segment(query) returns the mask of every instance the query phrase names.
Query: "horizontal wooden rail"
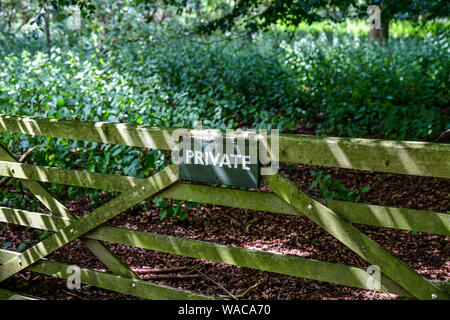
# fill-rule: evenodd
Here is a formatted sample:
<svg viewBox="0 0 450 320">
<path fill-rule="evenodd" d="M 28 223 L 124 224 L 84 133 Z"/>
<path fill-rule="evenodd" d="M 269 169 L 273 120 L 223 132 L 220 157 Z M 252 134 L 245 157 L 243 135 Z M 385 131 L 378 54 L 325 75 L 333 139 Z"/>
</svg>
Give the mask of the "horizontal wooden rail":
<svg viewBox="0 0 450 320">
<path fill-rule="evenodd" d="M 419 299 L 430 299 L 434 297 L 440 300 L 450 300 L 450 295 L 414 270 L 350 223 L 338 215 L 333 211 L 305 193 L 298 189 L 296 185 L 281 175 L 277 174 L 272 176 L 264 176 L 264 183 L 283 199 L 290 204 L 302 212 L 311 220 L 365 260 L 371 264 L 379 266 L 383 273 L 399 284 L 409 292 Z"/>
<path fill-rule="evenodd" d="M 126 192 L 133 188 L 139 188 L 148 184 L 148 179 L 108 174 L 94 173 L 83 171 L 63 169 L 45 166 L 36 166 L 14 162 L 0 161 L 0 176 L 12 177 L 20 179 L 44 182 L 48 182 L 65 185 L 74 186 L 85 188 L 99 189 L 107 191 L 111 191 Z"/>
<path fill-rule="evenodd" d="M 328 206 L 350 222 L 437 234 L 450 235 L 450 215 L 442 213 L 419 210 L 361 204 L 341 201 L 323 200 Z M 0 176 L 7 176 L 21 179 L 53 183 L 113 191 L 123 192 L 135 187 L 146 186 L 149 180 L 144 178 L 139 178 L 107 174 L 93 173 L 82 171 L 62 169 L 52 167 L 36 166 L 12 162 L 0 161 Z M 301 216 L 302 214 L 273 193 L 246 191 L 190 184 L 180 184 L 162 193 L 161 196 L 173 199 L 205 203 L 256 210 L 297 215 Z"/>
<path fill-rule="evenodd" d="M 281 134 L 279 142 L 280 151 L 279 158 L 281 162 L 297 163 L 353 169 L 435 177 L 450 178 L 450 144 L 363 139 L 320 137 L 301 135 L 295 135 Z M 170 150 L 174 147 L 171 135 L 175 128 L 155 127 L 140 125 L 82 121 L 48 119 L 0 115 L 0 131 L 87 141 Z"/>
<path fill-rule="evenodd" d="M 167 167 L 149 179 L 149 185 L 140 189 L 135 188 L 126 193 L 124 193 L 79 219 L 74 219 L 70 225 L 57 231 L 57 232 L 20 254 L 18 257 L 14 258 L 0 266 L 0 281 L 5 280 L 21 270 L 43 258 L 72 241 L 87 233 L 118 215 L 124 211 L 154 195 L 173 184 L 178 180 L 178 166 L 172 165 Z"/>
<path fill-rule="evenodd" d="M 170 236 L 131 230 L 120 228 L 104 226 L 84 236 L 89 239 L 100 240 L 185 256 L 209 260 L 241 266 L 260 270 L 273 272 L 360 288 L 367 289 L 368 274 L 361 268 L 321 261 L 252 250 Z M 72 219 L 15 209 L 0 207 L 0 221 L 50 231 L 56 231 L 68 226 L 72 223 Z M 387 277 L 383 277 L 381 291 L 408 296 L 407 292 Z M 450 292 L 449 284 L 441 281 L 432 282 Z"/>
<path fill-rule="evenodd" d="M 115 243 L 272 272 L 371 290 L 368 284 L 369 274 L 361 268 L 311 259 L 233 247 L 206 242 L 100 225 L 118 213 L 129 202 L 137 203 L 140 195 L 148 197 L 167 186 L 166 182 L 154 177 L 146 179 L 30 165 L 7 161 L 0 161 L 0 176 L 36 181 L 121 192 L 121 196 L 105 206 L 80 220 L 0 207 L 0 221 L 57 232 L 50 237 L 22 254 L 0 250 L 0 281 L 25 268 L 29 270 L 64 278 L 68 265 L 43 259 L 48 254 L 71 240 L 79 237 Z M 302 216 L 300 211 L 335 236 L 342 242 L 372 263 L 383 265 L 383 269 L 395 282 L 383 274 L 381 291 L 408 296 L 408 292 L 397 284 L 400 283 L 417 297 L 430 298 L 434 292 L 439 292 L 439 298 L 448 298 L 449 288 L 448 283 L 427 280 L 379 246 L 354 227 L 349 222 L 446 235 L 450 235 L 450 215 L 442 213 L 321 199 L 317 200 L 299 192 L 294 184 L 286 182 L 273 193 L 236 190 L 189 184 L 178 184 L 158 194 L 166 198 Z M 279 138 L 279 162 L 296 163 L 372 171 L 450 178 L 450 144 L 442 144 L 365 139 L 334 138 L 281 134 Z M 0 115 L 0 131 L 51 137 L 169 150 L 173 148 L 176 141 L 172 135 L 177 128 L 170 128 L 94 122 L 20 117 Z M 186 299 L 190 298 L 207 299 L 211 297 L 82 268 L 82 282 L 103 288 L 147 298 Z M 314 203 L 315 211 L 303 211 L 305 199 Z M 273 187 L 272 183 L 276 177 L 264 177 L 267 184 Z M 346 230 L 350 236 L 336 232 L 336 226 Z M 177 167 L 169 183 L 178 179 Z M 12 294 L 0 289 L 0 296 Z M 322 221 L 327 219 L 332 221 L 333 227 Z M 131 199 L 127 193 L 131 190 L 135 190 Z M 398 268 L 402 270 L 401 275 L 396 274 Z M 183 129 L 185 133 L 194 131 Z"/>
<path fill-rule="evenodd" d="M 103 226 L 85 235 L 86 238 L 110 242 L 163 252 L 224 263 L 261 270 L 338 284 L 365 289 L 369 289 L 367 283 L 369 275 L 363 268 L 317 260 L 240 248 L 201 241 L 187 239 L 171 236 L 107 226 Z M 71 224 L 71 219 L 56 217 L 44 214 L 6 208 L 0 208 L 0 221 L 51 231 L 56 231 Z M 406 291 L 388 278 L 383 276 L 381 281 L 382 285 L 380 291 L 403 295 L 409 295 Z"/>
<path fill-rule="evenodd" d="M 342 217 L 350 222 L 354 223 L 378 226 L 445 235 L 450 235 L 450 214 L 421 210 L 372 205 L 342 201 L 318 199 Z M 205 203 L 224 206 L 248 209 L 259 211 L 269 212 L 303 216 L 301 212 L 291 206 L 281 199 L 274 193 L 250 191 L 246 191 L 234 189 L 227 189 L 201 185 L 187 184 L 178 184 L 163 192 L 159 196 L 172 199 Z"/>
<path fill-rule="evenodd" d="M 99 242 L 99 241 L 87 239 L 83 239 L 82 242 L 109 270 L 116 274 L 131 278 L 138 278 L 138 276 L 122 261 L 115 256 L 104 244 Z M 36 181 L 24 180 L 20 180 L 29 190 L 33 194 L 40 200 L 45 207 L 51 211 L 54 215 L 73 218 L 75 217 L 66 207 L 51 195 L 43 185 Z M 0 144 L 0 160 L 5 161 L 18 162 L 5 148 L 3 148 Z"/>
<path fill-rule="evenodd" d="M 344 201 L 329 200 L 319 199 L 336 213 L 350 222 L 355 223 L 429 233 L 433 234 L 450 235 L 450 214 L 429 211 L 355 203 Z M 301 212 L 286 203 L 275 194 L 270 192 L 247 191 L 181 183 L 174 186 L 160 193 L 159 196 L 170 199 L 187 201 L 254 210 L 258 211 L 303 216 Z M 91 173 L 72 170 L 65 170 L 56 168 L 40 167 L 0 161 L 0 176 L 4 175 L 24 179 L 52 182 L 83 187 L 85 182 L 89 181 L 90 187 L 107 190 L 124 191 L 132 186 L 147 186 L 149 179 L 126 177 Z M 15 170 L 14 174 L 11 170 Z"/>
<path fill-rule="evenodd" d="M 135 279 L 130 279 L 103 272 L 82 268 L 80 268 L 80 283 L 89 285 L 146 299 L 161 300 L 212 300 L 218 298 L 183 290 Z M 68 279 L 74 272 L 68 273 L 70 265 L 45 259 L 41 259 L 38 263 L 28 267 L 27 270 L 42 274 L 64 279 Z M 0 264 L 6 262 L 20 253 L 0 249 Z"/>
<path fill-rule="evenodd" d="M 7 290 L 3 289 L 0 288 L 0 300 L 39 300 L 39 299 L 32 297 L 15 293 Z"/>
<path fill-rule="evenodd" d="M 450 235 L 450 214 L 420 210 L 352 203 L 343 201 L 327 200 L 322 200 L 328 206 L 350 222 L 415 231 L 446 235 Z M 0 161 L 0 176 L 5 176 L 28 180 L 54 183 L 82 187 L 123 192 L 135 187 L 147 186 L 149 179 L 106 174 L 94 173 L 82 171 L 62 169 L 51 167 L 36 166 L 12 162 Z M 166 198 L 205 203 L 263 211 L 289 214 L 303 216 L 300 212 L 288 204 L 273 193 L 256 192 L 189 184 L 180 184 L 160 194 Z"/>
</svg>

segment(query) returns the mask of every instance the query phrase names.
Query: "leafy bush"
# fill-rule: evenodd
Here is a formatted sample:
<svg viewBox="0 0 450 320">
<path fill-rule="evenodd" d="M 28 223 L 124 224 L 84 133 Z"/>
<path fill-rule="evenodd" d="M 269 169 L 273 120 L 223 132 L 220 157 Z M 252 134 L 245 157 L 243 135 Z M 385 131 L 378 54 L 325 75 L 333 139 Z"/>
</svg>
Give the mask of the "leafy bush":
<svg viewBox="0 0 450 320">
<path fill-rule="evenodd" d="M 368 134 L 378 134 L 395 139 L 417 139 L 434 136 L 446 129 L 450 128 L 448 111 L 449 99 L 448 94 L 450 71 L 449 65 L 450 55 L 448 39 L 442 36 L 419 41 L 415 39 L 401 39 L 391 40 L 387 46 L 380 46 L 357 36 L 341 36 L 320 34 L 316 36 L 304 35 L 302 39 L 283 46 L 288 53 L 289 66 L 297 69 L 303 88 L 307 91 L 308 117 L 314 119 L 319 113 L 326 120 L 318 125 L 317 134 L 337 134 L 341 136 L 364 136 Z"/>
<path fill-rule="evenodd" d="M 51 52 L 47 55 L 44 40 L 19 39 L 0 35 L 0 113 L 46 117 L 146 124 L 161 126 L 191 127 L 194 120 L 204 120 L 205 125 L 223 129 L 241 127 L 293 129 L 303 120 L 317 127 L 316 134 L 350 136 L 382 135 L 394 139 L 429 139 L 450 128 L 449 111 L 450 48 L 447 35 L 438 33 L 439 27 L 430 35 L 426 34 L 420 38 L 402 37 L 392 39 L 386 47 L 369 42 L 358 25 L 327 26 L 323 24 L 309 27 L 302 26 L 292 33 L 275 29 L 267 33 L 235 38 L 224 35 L 213 35 L 206 39 L 174 36 L 175 25 L 142 25 L 124 16 L 126 26 L 104 29 L 89 25 L 77 35 L 65 36 L 67 30 L 56 24 Z M 32 157 L 33 163 L 107 173 L 147 177 L 165 165 L 165 153 L 158 150 L 151 151 L 127 147 L 2 133 L 0 140 L 16 153 L 21 154 L 32 146 L 39 146 Z M 82 195 L 77 189 L 69 188 L 69 196 Z M 56 193 L 65 190 L 57 186 L 51 186 Z M 397 33 L 407 33 L 410 27 L 406 26 Z M 3 201 L 10 201 L 14 196 L 2 196 Z M 99 190 L 90 195 L 98 200 Z"/>
<path fill-rule="evenodd" d="M 251 38 L 241 38 L 228 41 L 212 37 L 207 45 L 194 38 L 174 39 L 169 35 L 160 35 L 161 31 L 141 30 L 140 37 L 157 32 L 160 38 L 157 42 L 139 39 L 131 40 L 119 33 L 108 34 L 100 41 L 95 32 L 82 36 L 76 44 L 62 37 L 59 48 L 53 48 L 50 57 L 32 40 L 14 52 L 4 39 L 5 49 L 0 50 L 1 68 L 0 110 L 5 113 L 62 118 L 76 118 L 99 121 L 146 123 L 157 125 L 190 127 L 195 119 L 206 120 L 206 125 L 224 129 L 242 126 L 286 129 L 294 129 L 302 119 L 318 125 L 317 134 L 352 136 L 379 134 L 396 139 L 418 139 L 435 136 L 448 126 L 448 98 L 450 53 L 448 38 L 443 35 L 419 40 L 412 38 L 393 39 L 388 46 L 379 46 L 358 35 L 314 31 L 314 25 L 308 33 L 301 26 L 290 42 L 287 34 L 276 31 Z"/>
<path fill-rule="evenodd" d="M 161 197 L 156 197 L 152 200 L 155 206 L 161 208 L 160 213 L 160 219 L 163 220 L 168 216 L 174 218 L 176 217 L 180 222 L 186 220 L 189 210 L 198 206 L 198 203 L 188 202 L 182 203 L 182 201 L 176 200 L 172 201 L 172 203 L 168 203 L 168 201 Z"/>
<path fill-rule="evenodd" d="M 319 188 L 319 196 L 329 200 L 338 200 L 355 202 L 359 202 L 361 198 L 360 193 L 361 192 L 365 193 L 371 190 L 369 187 L 364 187 L 358 190 L 353 186 L 349 191 L 346 187 L 336 180 L 332 179 L 329 174 L 325 175 L 324 176 L 323 171 L 311 171 L 311 176 L 316 178 L 310 186 L 309 191 L 315 188 Z"/>
</svg>

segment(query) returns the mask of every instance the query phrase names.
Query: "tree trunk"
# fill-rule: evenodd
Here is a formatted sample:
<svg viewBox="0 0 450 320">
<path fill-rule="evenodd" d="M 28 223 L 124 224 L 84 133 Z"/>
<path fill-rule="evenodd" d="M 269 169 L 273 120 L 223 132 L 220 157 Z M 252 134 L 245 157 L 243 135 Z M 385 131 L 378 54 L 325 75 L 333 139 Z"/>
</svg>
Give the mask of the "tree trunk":
<svg viewBox="0 0 450 320">
<path fill-rule="evenodd" d="M 8 15 L 7 21 L 8 31 L 9 33 L 11 30 L 12 24 L 14 23 L 15 15 L 15 7 L 16 5 L 15 0 L 11 0 L 10 3 L 10 9 Z"/>
<path fill-rule="evenodd" d="M 374 28 L 370 30 L 370 38 L 379 42 L 380 43 L 389 39 L 389 22 L 387 22 L 381 24 L 381 29 L 376 29 Z"/>
<path fill-rule="evenodd" d="M 26 6 L 26 2 L 25 5 L 23 0 L 19 0 L 20 11 L 22 12 L 22 25 L 23 25 L 27 24 L 30 19 L 30 18 L 27 5 Z"/>
<path fill-rule="evenodd" d="M 48 5 L 46 3 L 45 8 L 45 12 L 46 10 L 45 17 L 45 31 L 47 47 L 48 54 L 50 54 L 51 43 L 50 32 L 50 17 Z"/>
</svg>

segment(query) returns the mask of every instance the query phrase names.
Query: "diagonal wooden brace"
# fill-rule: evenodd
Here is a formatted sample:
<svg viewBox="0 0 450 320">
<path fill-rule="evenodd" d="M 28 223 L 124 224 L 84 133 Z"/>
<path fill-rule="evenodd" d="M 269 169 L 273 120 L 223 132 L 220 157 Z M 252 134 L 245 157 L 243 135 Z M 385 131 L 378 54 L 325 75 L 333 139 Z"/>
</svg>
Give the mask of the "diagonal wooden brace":
<svg viewBox="0 0 450 320">
<path fill-rule="evenodd" d="M 127 264 L 126 264 L 120 259 L 100 241 L 88 239 L 80 239 L 87 247 L 111 272 L 128 278 L 139 279 L 139 276 L 132 271 Z M 42 184 L 36 181 L 20 179 L 20 180 L 44 205 L 55 215 L 75 219 L 76 217 L 61 203 L 53 196 L 52 196 Z M 17 162 L 17 161 L 0 143 L 0 161 L 4 161 Z"/>
<path fill-rule="evenodd" d="M 404 263 L 351 224 L 330 209 L 306 194 L 300 191 L 292 182 L 278 174 L 271 176 L 263 176 L 264 183 L 282 199 L 292 206 L 300 211 L 306 216 L 336 238 L 342 243 L 370 263 L 378 266 L 383 273 L 396 282 L 417 298 L 422 299 L 438 299 L 449 300 L 450 296 L 439 288 L 434 284 L 416 272 Z"/>
<path fill-rule="evenodd" d="M 46 206 L 53 214 L 60 216 L 67 217 L 71 214 L 69 210 L 62 204 L 51 195 L 39 182 L 26 180 L 22 179 L 17 179 L 20 181 Z M 0 161 L 4 161 L 17 162 L 17 161 L 0 143 Z"/>
<path fill-rule="evenodd" d="M 178 166 L 172 165 L 148 179 L 148 184 L 140 188 L 136 188 L 128 193 L 124 193 L 95 210 L 91 213 L 79 219 L 21 254 L 8 261 L 0 267 L 0 282 L 31 265 L 72 241 L 91 231 L 124 211 L 164 189 L 178 180 Z"/>
</svg>

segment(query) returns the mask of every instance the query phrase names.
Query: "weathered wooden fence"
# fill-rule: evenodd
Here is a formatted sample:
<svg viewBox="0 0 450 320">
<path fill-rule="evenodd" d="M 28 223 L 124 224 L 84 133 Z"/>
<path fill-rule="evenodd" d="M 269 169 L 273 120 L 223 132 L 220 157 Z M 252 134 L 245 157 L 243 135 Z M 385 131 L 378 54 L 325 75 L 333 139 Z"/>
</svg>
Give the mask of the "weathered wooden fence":
<svg viewBox="0 0 450 320">
<path fill-rule="evenodd" d="M 450 299 L 450 283 L 426 279 L 356 228 L 353 223 L 371 225 L 450 236 L 450 214 L 443 213 L 312 198 L 281 175 L 263 176 L 263 181 L 273 192 L 245 191 L 182 183 L 178 182 L 178 166 L 172 165 L 147 179 L 21 164 L 4 148 L 0 146 L 0 176 L 17 178 L 51 211 L 51 215 L 0 206 L 0 221 L 54 232 L 51 236 L 22 253 L 0 250 L 0 282 L 25 269 L 31 271 L 60 278 L 69 278 L 68 265 L 44 258 L 78 237 L 113 273 L 107 273 L 81 268 L 81 283 L 147 299 L 216 299 L 210 296 L 155 284 L 141 280 L 133 271 L 104 245 L 104 241 L 213 261 L 370 290 L 367 283 L 371 276 L 362 268 L 316 260 L 245 249 L 165 235 L 131 230 L 104 225 L 107 221 L 145 199 L 156 195 L 167 198 L 307 217 L 371 264 L 379 267 L 382 273 L 380 291 L 418 299 Z M 450 178 L 450 145 L 429 143 L 317 137 L 298 135 L 279 135 L 280 161 L 285 162 L 414 175 Z M 0 132 L 5 132 L 170 150 L 169 136 L 174 129 L 134 125 L 46 119 L 0 115 Z M 121 192 L 120 196 L 78 219 L 60 202 L 44 188 L 42 182 Z M 28 298 L 0 288 L 0 298 L 8 299 Z"/>
</svg>

